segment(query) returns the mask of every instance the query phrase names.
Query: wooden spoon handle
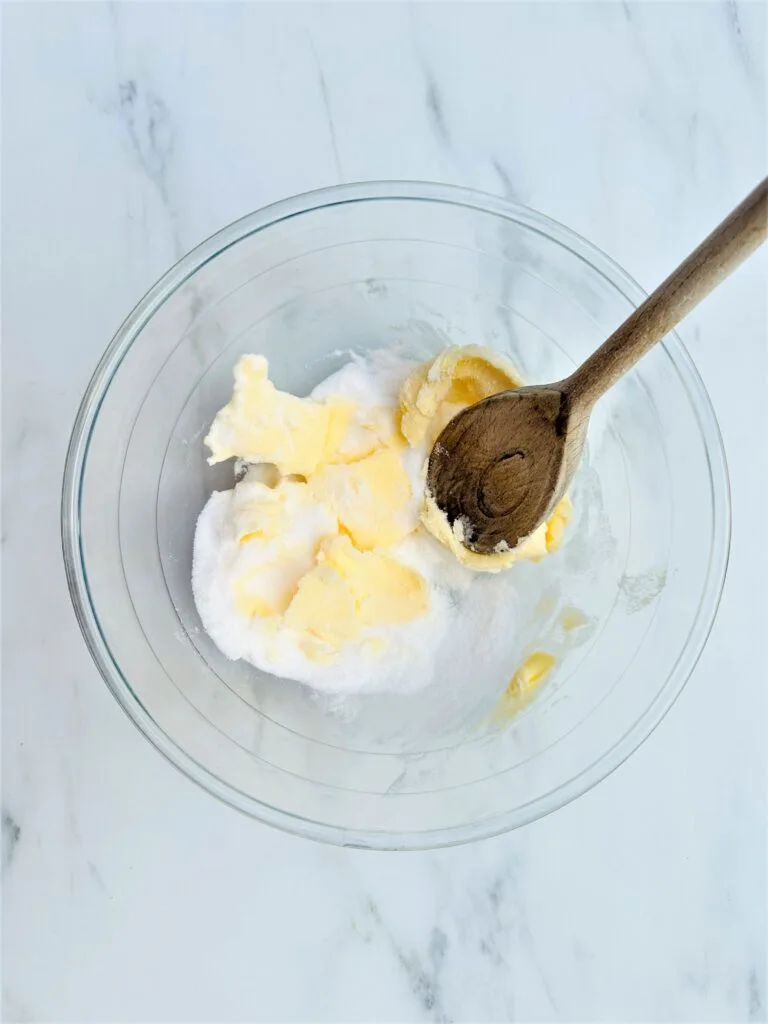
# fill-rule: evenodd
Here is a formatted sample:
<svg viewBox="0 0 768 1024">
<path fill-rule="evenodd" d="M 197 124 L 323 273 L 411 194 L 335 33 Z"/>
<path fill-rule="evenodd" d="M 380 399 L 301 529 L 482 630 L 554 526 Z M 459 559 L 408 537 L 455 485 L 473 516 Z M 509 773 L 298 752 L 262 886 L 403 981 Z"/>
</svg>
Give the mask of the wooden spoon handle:
<svg viewBox="0 0 768 1024">
<path fill-rule="evenodd" d="M 630 316 L 561 386 L 574 404 L 581 405 L 585 412 L 658 341 L 672 329 L 726 277 L 736 269 L 768 237 L 768 178 L 766 178 Z"/>
</svg>

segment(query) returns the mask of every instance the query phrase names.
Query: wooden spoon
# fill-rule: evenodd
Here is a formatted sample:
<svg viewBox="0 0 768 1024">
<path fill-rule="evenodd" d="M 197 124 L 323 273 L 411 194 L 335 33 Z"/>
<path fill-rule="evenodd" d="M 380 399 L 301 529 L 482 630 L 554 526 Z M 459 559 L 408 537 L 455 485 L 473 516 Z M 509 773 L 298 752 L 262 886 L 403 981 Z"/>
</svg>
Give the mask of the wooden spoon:
<svg viewBox="0 0 768 1024">
<path fill-rule="evenodd" d="M 508 390 L 474 404 L 455 416 L 439 435 L 430 455 L 427 477 L 428 491 L 454 530 L 458 520 L 460 540 L 468 549 L 484 554 L 515 547 L 549 516 L 573 478 L 581 457 L 591 411 L 596 401 L 766 239 L 768 232 L 768 178 L 759 185 L 570 377 L 556 383 Z"/>
</svg>

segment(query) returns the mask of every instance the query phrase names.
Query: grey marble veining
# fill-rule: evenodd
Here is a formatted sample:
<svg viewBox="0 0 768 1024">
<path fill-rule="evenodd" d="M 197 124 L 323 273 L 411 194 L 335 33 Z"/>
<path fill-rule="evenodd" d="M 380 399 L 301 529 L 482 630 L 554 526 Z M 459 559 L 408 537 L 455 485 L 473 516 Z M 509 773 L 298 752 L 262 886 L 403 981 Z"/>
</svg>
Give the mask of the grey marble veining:
<svg viewBox="0 0 768 1024">
<path fill-rule="evenodd" d="M 767 562 L 760 532 L 766 489 L 739 445 L 752 433 L 766 373 L 765 254 L 750 262 L 684 326 L 683 334 L 714 401 L 729 455 L 734 505 L 733 555 L 722 609 L 696 671 L 669 717 L 625 766 L 576 803 L 514 834 L 465 848 L 407 855 L 373 854 L 320 847 L 261 827 L 215 802 L 167 765 L 123 716 L 93 667 L 74 622 L 61 566 L 58 523 L 60 474 L 72 419 L 92 369 L 126 312 L 177 257 L 232 219 L 287 195 L 336 182 L 376 178 L 421 178 L 470 185 L 532 205 L 592 239 L 648 287 L 653 286 L 766 171 L 766 8 L 759 2 L 708 3 L 136 4 L 7 5 L 3 10 L 3 645 L 2 724 L 3 1019 L 11 1021 L 737 1021 L 766 1019 L 765 658 L 760 649 Z M 630 580 L 626 599 L 643 598 Z"/>
</svg>

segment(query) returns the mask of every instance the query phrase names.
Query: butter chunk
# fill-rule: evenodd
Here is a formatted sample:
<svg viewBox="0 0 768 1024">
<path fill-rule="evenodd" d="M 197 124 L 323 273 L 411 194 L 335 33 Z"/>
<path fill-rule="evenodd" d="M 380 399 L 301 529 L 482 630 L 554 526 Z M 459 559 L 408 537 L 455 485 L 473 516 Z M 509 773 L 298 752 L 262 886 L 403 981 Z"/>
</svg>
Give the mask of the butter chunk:
<svg viewBox="0 0 768 1024">
<path fill-rule="evenodd" d="M 448 422 L 459 412 L 476 402 L 510 388 L 520 386 L 522 382 L 515 370 L 502 356 L 483 346 L 470 345 L 449 347 L 432 360 L 416 368 L 405 381 L 400 391 L 400 429 L 406 440 L 414 447 L 426 441 L 431 446 Z"/>
<path fill-rule="evenodd" d="M 573 510 L 572 504 L 567 494 L 558 502 L 546 524 L 546 548 L 549 553 L 556 551 L 561 546 L 566 527 L 572 518 Z"/>
<path fill-rule="evenodd" d="M 462 525 L 458 520 L 451 527 L 445 514 L 437 505 L 431 495 L 427 492 L 421 513 L 421 521 L 429 532 L 448 548 L 460 563 L 476 571 L 497 573 L 522 560 L 537 561 L 556 550 L 562 542 L 565 527 L 571 518 L 572 510 L 570 499 L 566 496 L 557 504 L 550 518 L 514 548 L 507 548 L 483 555 L 464 546 Z"/>
<path fill-rule="evenodd" d="M 387 555 L 357 550 L 348 537 L 338 536 L 324 542 L 318 555 L 317 564 L 300 581 L 295 595 L 285 614 L 285 625 L 305 635 L 300 644 L 305 653 L 316 660 L 326 660 L 338 653 L 343 645 L 358 638 L 366 628 L 402 624 L 426 613 L 429 601 L 427 583 L 420 574 Z"/>
<path fill-rule="evenodd" d="M 395 448 L 387 447 L 378 449 L 356 462 L 326 466 L 309 480 L 310 491 L 317 501 L 327 505 L 359 549 L 368 550 L 393 544 L 411 533 L 418 525 L 417 509 L 413 507 L 411 482 L 405 469 L 401 455 Z"/>
<path fill-rule="evenodd" d="M 311 475 L 320 466 L 336 457 L 355 406 L 347 400 L 333 398 L 323 401 L 301 398 L 279 391 L 268 378 L 268 363 L 265 357 L 258 355 L 243 355 L 236 365 L 233 398 L 216 416 L 205 442 L 211 452 L 208 462 L 214 464 L 231 457 L 238 457 L 249 462 L 274 464 L 282 474 Z"/>
<path fill-rule="evenodd" d="M 346 582 L 354 597 L 358 615 L 362 623 L 368 626 L 382 626 L 400 624 L 424 615 L 428 607 L 428 588 L 425 580 L 418 572 L 404 565 L 394 557 L 374 552 L 361 552 L 343 535 L 326 542 L 318 559 L 334 568 Z"/>
<path fill-rule="evenodd" d="M 299 581 L 313 566 L 322 540 L 337 533 L 337 520 L 327 508 L 316 504 L 310 494 L 307 484 L 283 479 L 273 489 L 257 481 L 243 481 L 236 488 L 231 497 L 231 525 L 237 544 L 232 563 L 233 597 L 236 610 L 247 617 L 267 617 L 284 613 L 293 598 Z"/>
</svg>

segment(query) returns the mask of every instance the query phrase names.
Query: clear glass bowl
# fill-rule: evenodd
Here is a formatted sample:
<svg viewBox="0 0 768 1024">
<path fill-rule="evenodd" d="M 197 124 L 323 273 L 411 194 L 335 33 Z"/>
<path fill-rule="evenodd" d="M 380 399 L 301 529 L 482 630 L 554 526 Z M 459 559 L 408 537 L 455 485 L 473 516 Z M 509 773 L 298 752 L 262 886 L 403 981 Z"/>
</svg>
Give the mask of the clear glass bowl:
<svg viewBox="0 0 768 1024">
<path fill-rule="evenodd" d="M 207 467 L 203 439 L 213 415 L 231 394 L 233 364 L 244 351 L 267 355 L 276 385 L 303 394 L 345 361 L 345 353 L 401 344 L 423 358 L 449 343 L 482 342 L 507 353 L 530 382 L 565 377 L 644 297 L 640 288 L 601 252 L 554 221 L 512 203 L 458 188 L 418 183 L 374 183 L 333 188 L 286 200 L 228 226 L 180 261 L 143 299 L 118 331 L 93 376 L 76 419 L 65 470 L 62 513 L 64 555 L 72 598 L 84 636 L 107 685 L 136 724 L 167 758 L 213 794 L 260 820 L 312 838 L 367 848 L 412 849 L 468 841 L 514 828 L 562 806 L 606 776 L 648 736 L 678 695 L 705 643 L 721 593 L 729 544 L 728 476 L 716 420 L 701 382 L 678 336 L 670 335 L 597 406 L 587 458 L 574 487 L 575 519 L 564 549 L 538 565 L 518 565 L 520 627 L 504 637 L 504 608 L 490 628 L 494 643 L 508 643 L 510 675 L 527 651 L 540 647 L 558 653 L 558 667 L 538 698 L 515 719 L 492 712 L 500 684 L 465 667 L 415 696 L 372 696 L 339 703 L 221 656 L 201 627 L 189 588 L 194 521 L 212 489 L 232 486 L 232 466 Z M 563 627 L 570 608 L 577 608 L 578 629 Z"/>
</svg>

